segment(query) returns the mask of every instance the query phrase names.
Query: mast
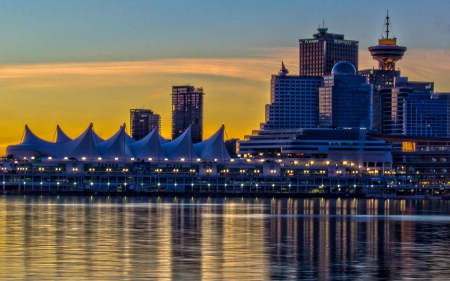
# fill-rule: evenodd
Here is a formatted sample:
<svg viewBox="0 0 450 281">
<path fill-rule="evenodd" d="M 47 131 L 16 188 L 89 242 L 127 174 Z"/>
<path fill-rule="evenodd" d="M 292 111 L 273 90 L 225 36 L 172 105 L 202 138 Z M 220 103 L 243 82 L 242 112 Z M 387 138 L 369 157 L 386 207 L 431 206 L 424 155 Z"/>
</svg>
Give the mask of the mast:
<svg viewBox="0 0 450 281">
<path fill-rule="evenodd" d="M 389 20 L 388 11 L 387 9 L 386 24 L 386 39 L 389 39 L 389 23 L 390 25 Z"/>
</svg>

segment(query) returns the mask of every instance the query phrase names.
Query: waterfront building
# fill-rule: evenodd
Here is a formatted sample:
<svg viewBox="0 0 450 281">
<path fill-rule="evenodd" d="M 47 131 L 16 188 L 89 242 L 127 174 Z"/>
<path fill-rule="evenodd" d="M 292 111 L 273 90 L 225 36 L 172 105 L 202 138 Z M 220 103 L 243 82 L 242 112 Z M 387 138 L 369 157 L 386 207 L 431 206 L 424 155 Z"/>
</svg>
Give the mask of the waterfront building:
<svg viewBox="0 0 450 281">
<path fill-rule="evenodd" d="M 358 41 L 344 39 L 344 34 L 338 34 L 328 33 L 328 28 L 319 26 L 318 33 L 313 34 L 313 38 L 299 40 L 299 75 L 317 76 L 330 75 L 333 67 L 337 62 L 344 60 L 353 64 L 358 69 Z"/>
<path fill-rule="evenodd" d="M 224 125 L 212 136 L 206 140 L 194 144 L 192 140 L 190 126 L 177 138 L 171 141 L 166 140 L 160 136 L 157 130 L 153 130 L 146 136 L 140 140 L 135 140 L 126 133 L 126 128 L 125 124 L 111 137 L 105 140 L 100 138 L 93 130 L 93 124 L 90 124 L 88 128 L 78 137 L 72 140 L 68 139 L 64 141 L 50 142 L 37 137 L 26 124 L 23 138 L 20 144 L 7 146 L 7 158 L 14 160 L 32 159 L 62 161 L 68 160 L 75 161 L 99 161 L 103 163 L 105 161 L 111 161 L 114 163 L 140 161 L 194 161 L 208 161 L 221 162 L 231 159 L 223 142 L 224 130 Z"/>
<path fill-rule="evenodd" d="M 135 140 L 139 140 L 143 138 L 156 128 L 158 128 L 158 132 L 160 133 L 161 124 L 161 120 L 160 115 L 155 113 L 151 110 L 147 109 L 130 109 L 130 121 L 131 135 Z"/>
<path fill-rule="evenodd" d="M 326 170 L 326 174 L 367 174 L 371 171 L 379 175 L 392 168 L 391 146 L 383 141 L 375 141 L 366 137 L 366 133 L 375 133 L 376 131 L 365 128 L 316 128 L 314 129 L 279 130 L 265 131 L 254 131 L 242 141 L 238 141 L 238 156 L 251 159 L 273 160 L 293 169 L 300 168 L 298 173 L 321 174 Z"/>
<path fill-rule="evenodd" d="M 278 75 L 272 75 L 270 93 L 270 104 L 266 105 L 265 119 L 265 123 L 261 123 L 261 130 L 293 129 L 300 128 L 313 128 L 317 127 L 317 92 L 323 78 L 316 76 L 300 76 L 288 75 L 289 72 L 283 63 Z"/>
<path fill-rule="evenodd" d="M 207 192 L 236 194 L 241 192 L 309 194 L 313 193 L 358 194 L 362 195 L 372 182 L 371 176 L 364 176 L 371 170 L 375 176 L 389 172 L 382 153 L 389 155 L 389 151 L 364 152 L 359 154 L 359 159 L 367 153 L 374 162 L 367 162 L 364 168 L 364 161 L 350 158 L 349 149 L 357 148 L 388 149 L 383 141 L 372 141 L 373 145 L 353 144 L 353 139 L 357 139 L 361 132 L 336 130 L 336 134 L 323 129 L 307 129 L 320 130 L 313 134 L 296 132 L 297 139 L 302 139 L 301 135 L 309 135 L 309 142 L 314 142 L 318 137 L 332 139 L 344 140 L 343 144 L 334 143 L 330 146 L 345 154 L 335 154 L 338 158 L 323 158 L 324 151 L 318 151 L 313 155 L 308 155 L 283 158 L 286 151 L 283 150 L 283 157 L 269 158 L 230 158 L 223 142 L 224 130 L 223 126 L 212 136 L 203 142 L 192 144 L 190 127 L 174 141 L 165 141 L 155 129 L 143 139 L 136 141 L 126 134 L 125 125 L 112 137 L 104 140 L 96 135 L 91 124 L 85 132 L 73 140 L 63 137 L 63 131 L 57 142 L 49 142 L 37 137 L 26 125 L 23 140 L 18 144 L 7 147 L 8 155 L 2 158 L 0 179 L 3 183 L 3 191 L 74 192 L 127 192 L 131 191 L 148 192 L 195 192 L 200 193 Z M 262 135 L 284 133 L 280 130 L 262 131 Z M 308 147 L 301 151 L 311 151 L 311 145 L 302 143 Z M 353 145 L 345 150 L 345 145 Z"/>
<path fill-rule="evenodd" d="M 372 84 L 367 84 L 365 76 L 356 75 L 356 68 L 349 62 L 345 61 L 341 61 L 334 66 L 330 75 L 323 76 L 323 86 L 319 88 L 319 102 L 318 106 L 319 110 L 318 114 L 319 116 L 318 125 L 323 128 L 328 127 L 357 127 L 372 128 Z"/>
<path fill-rule="evenodd" d="M 400 185 L 410 187 L 411 196 L 417 193 L 417 188 L 421 188 L 429 186 L 436 186 L 441 188 L 450 186 L 450 138 L 394 135 L 367 134 L 370 139 L 382 140 L 392 145 L 393 167 L 392 171 L 396 178 L 396 182 Z"/>
<path fill-rule="evenodd" d="M 192 144 L 189 127 L 178 139 L 171 141 L 163 140 L 155 129 L 143 139 L 136 141 L 127 135 L 124 126 L 113 136 L 104 140 L 94 133 L 92 123 L 85 132 L 73 140 L 69 138 L 58 128 L 58 135 L 55 142 L 48 142 L 38 137 L 26 126 L 23 139 L 20 144 L 7 147 L 8 156 L 2 157 L 0 178 L 4 192 L 82 192 L 100 193 L 105 192 L 166 192 L 180 194 L 192 193 L 203 194 L 256 194 L 260 195 L 276 193 L 286 196 L 316 193 L 320 196 L 378 196 L 388 196 L 397 194 L 416 195 L 443 195 L 450 185 L 449 177 L 447 172 L 450 168 L 450 139 L 422 137 L 376 135 L 374 130 L 357 128 L 311 129 L 256 131 L 244 141 L 239 141 L 239 158 L 230 158 L 223 142 L 224 130 L 223 126 L 212 136 L 203 142 Z M 395 151 L 393 162 L 391 151 Z"/>
<path fill-rule="evenodd" d="M 196 88 L 193 86 L 172 86 L 172 138 L 173 140 L 180 136 L 189 127 L 191 127 L 191 133 L 193 143 L 201 142 L 203 138 L 203 99 L 204 93 L 202 88 Z"/>
</svg>

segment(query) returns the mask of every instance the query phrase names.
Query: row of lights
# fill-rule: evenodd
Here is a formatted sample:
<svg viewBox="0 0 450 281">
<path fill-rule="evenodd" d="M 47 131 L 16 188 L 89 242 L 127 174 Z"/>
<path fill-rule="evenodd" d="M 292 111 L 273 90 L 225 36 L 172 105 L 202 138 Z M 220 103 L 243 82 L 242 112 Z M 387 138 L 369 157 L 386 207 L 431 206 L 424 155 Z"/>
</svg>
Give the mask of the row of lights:
<svg viewBox="0 0 450 281">
<path fill-rule="evenodd" d="M 96 159 L 100 161 L 104 159 L 102 157 L 99 157 Z M 117 161 L 121 159 L 119 157 L 115 157 L 114 160 Z M 51 160 L 54 158 L 50 156 L 46 159 Z M 184 158 L 179 159 L 183 162 L 187 159 Z M 197 158 L 196 161 L 199 162 L 201 161 L 201 158 Z M 64 157 L 64 160 L 69 160 L 69 157 Z M 148 161 L 153 161 L 153 158 L 148 158 Z M 82 160 L 87 160 L 87 158 L 86 157 L 82 157 Z M 135 161 L 135 158 L 130 158 L 131 161 Z M 168 158 L 164 158 L 165 162 L 166 161 L 170 160 Z M 216 162 L 219 160 L 216 158 L 213 160 Z M 28 158 L 24 157 L 24 161 L 25 160 Z M 31 157 L 31 159 L 36 159 L 33 157 Z M 232 160 L 233 162 L 233 159 Z"/>
</svg>

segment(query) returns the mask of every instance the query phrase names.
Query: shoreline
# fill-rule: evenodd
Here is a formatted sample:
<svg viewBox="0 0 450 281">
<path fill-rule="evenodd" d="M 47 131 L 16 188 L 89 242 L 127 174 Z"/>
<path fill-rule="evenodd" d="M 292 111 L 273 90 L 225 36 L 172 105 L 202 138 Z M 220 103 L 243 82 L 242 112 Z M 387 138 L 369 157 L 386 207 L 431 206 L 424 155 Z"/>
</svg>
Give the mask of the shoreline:
<svg viewBox="0 0 450 281">
<path fill-rule="evenodd" d="M 374 199 L 423 200 L 450 200 L 450 196 L 432 196 L 410 195 L 373 196 L 372 194 L 354 193 L 341 194 L 331 193 L 271 193 L 239 192 L 235 193 L 213 192 L 148 192 L 140 191 L 118 192 L 105 192 L 83 191 L 39 191 L 13 192 L 9 191 L 3 193 L 3 196 L 77 196 L 94 196 L 103 197 L 107 196 L 118 197 L 149 197 L 147 198 L 161 197 L 165 198 L 172 197 L 209 198 L 225 198 L 229 197 L 234 198 L 284 198 L 293 199 L 312 198 L 335 199 L 339 198 L 346 199 Z"/>
</svg>

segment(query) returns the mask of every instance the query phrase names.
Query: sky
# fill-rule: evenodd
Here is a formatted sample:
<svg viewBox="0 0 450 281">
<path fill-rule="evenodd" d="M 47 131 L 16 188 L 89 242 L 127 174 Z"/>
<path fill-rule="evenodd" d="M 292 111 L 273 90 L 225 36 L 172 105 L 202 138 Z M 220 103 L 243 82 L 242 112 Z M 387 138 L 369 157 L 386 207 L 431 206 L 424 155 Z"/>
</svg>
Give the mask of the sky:
<svg viewBox="0 0 450 281">
<path fill-rule="evenodd" d="M 376 44 L 381 35 L 387 9 L 390 16 L 393 33 L 397 38 L 397 44 L 408 48 L 403 60 L 395 65 L 411 80 L 434 81 L 437 92 L 450 92 L 450 0 L 370 1 L 351 0 L 331 1 L 314 1 L 292 0 L 276 1 L 254 0 L 227 1 L 113 0 L 46 0 L 34 1 L 12 0 L 0 2 L 0 146 L 0 154 L 5 155 L 7 145 L 20 143 L 26 123 L 39 137 L 50 141 L 54 139 L 57 124 L 73 139 L 79 135 L 93 122 L 95 131 L 104 138 L 111 137 L 124 122 L 129 127 L 129 109 L 134 108 L 149 108 L 162 116 L 162 136 L 170 138 L 171 122 L 171 87 L 175 85 L 191 85 L 203 88 L 205 93 L 204 126 L 204 138 L 209 137 L 224 123 L 227 138 L 240 138 L 258 128 L 264 120 L 264 107 L 269 101 L 271 75 L 278 72 L 283 60 L 291 74 L 298 74 L 298 38 L 310 38 L 323 21 L 331 33 L 345 34 L 345 39 L 359 40 L 359 69 L 377 67 L 366 48 Z"/>
</svg>

